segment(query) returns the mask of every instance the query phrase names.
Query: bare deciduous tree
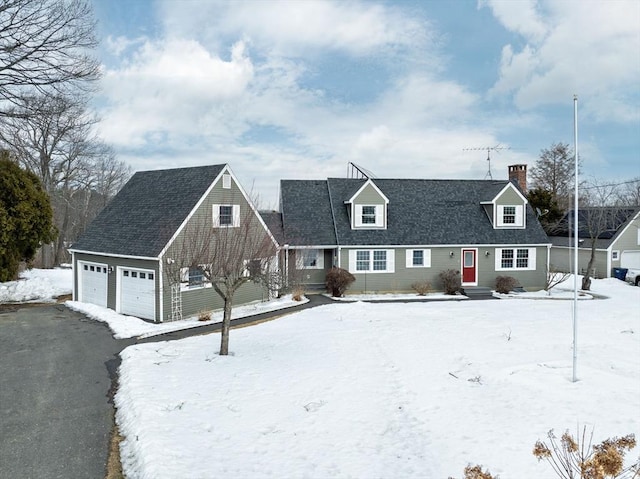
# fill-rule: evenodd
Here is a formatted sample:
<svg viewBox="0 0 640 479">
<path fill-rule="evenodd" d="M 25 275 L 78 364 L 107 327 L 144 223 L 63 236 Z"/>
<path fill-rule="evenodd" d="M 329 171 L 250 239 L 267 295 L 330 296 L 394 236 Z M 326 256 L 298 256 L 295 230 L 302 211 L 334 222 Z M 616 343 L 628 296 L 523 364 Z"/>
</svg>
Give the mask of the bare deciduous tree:
<svg viewBox="0 0 640 479">
<path fill-rule="evenodd" d="M 595 263 L 598 239 L 606 236 L 610 238 L 620 224 L 624 222 L 626 208 L 615 205 L 618 194 L 617 185 L 608 184 L 596 179 L 590 181 L 586 189 L 585 199 L 588 205 L 580 211 L 578 221 L 579 230 L 585 231 L 590 241 L 590 258 L 582 280 L 582 290 L 590 290 L 592 270 Z"/>
<path fill-rule="evenodd" d="M 102 197 L 101 208 L 130 175 L 129 169 L 115 159 L 112 149 L 95 136 L 94 127 L 98 120 L 87 111 L 88 98 L 84 96 L 59 96 L 40 95 L 17 99 L 11 115 L 0 116 L 0 141 L 4 147 L 14 152 L 19 162 L 28 170 L 36 174 L 41 180 L 45 189 L 51 198 L 59 234 L 52 261 L 43 258 L 43 266 L 60 263 L 66 254 L 65 245 L 74 238 L 71 232 L 72 227 L 85 226 L 95 215 L 95 201 L 91 201 L 93 192 Z M 42 251 L 46 257 L 46 248 Z"/>
<path fill-rule="evenodd" d="M 59 93 L 68 89 L 87 88 L 93 81 L 99 78 L 99 62 L 88 53 L 98 45 L 94 32 L 95 24 L 90 3 L 82 0 L 4 0 L 0 6 L 0 116 L 6 115 L 8 108 L 26 94 Z"/>
<path fill-rule="evenodd" d="M 269 281 L 277 252 L 277 247 L 271 235 L 262 225 L 255 211 L 242 202 L 238 212 L 230 211 L 231 218 L 220 219 L 217 225 L 210 214 L 188 225 L 169 250 L 168 255 L 172 260 L 167 269 L 167 273 L 173 282 L 182 282 L 185 268 L 198 271 L 223 301 L 224 307 L 221 335 L 220 355 L 227 355 L 229 351 L 229 333 L 232 307 L 235 294 L 241 286 L 250 281 L 265 283 Z"/>
</svg>

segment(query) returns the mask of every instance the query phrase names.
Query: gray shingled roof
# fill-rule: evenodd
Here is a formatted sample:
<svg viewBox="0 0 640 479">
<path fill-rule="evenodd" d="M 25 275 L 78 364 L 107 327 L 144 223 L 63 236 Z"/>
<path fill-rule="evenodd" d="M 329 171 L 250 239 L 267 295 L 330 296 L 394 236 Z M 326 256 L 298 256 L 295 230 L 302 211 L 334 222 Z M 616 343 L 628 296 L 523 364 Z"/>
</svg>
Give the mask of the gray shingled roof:
<svg viewBox="0 0 640 479">
<path fill-rule="evenodd" d="M 292 245 L 320 245 L 331 246 L 337 244 L 334 229 L 327 185 L 327 181 L 321 180 L 282 180 L 280 185 L 282 219 L 285 241 Z"/>
<path fill-rule="evenodd" d="M 425 180 L 403 179 L 378 179 L 372 180 L 389 200 L 387 230 L 351 230 L 348 212 L 348 206 L 344 204 L 365 181 L 360 179 L 330 179 L 323 181 L 281 181 L 282 206 L 285 238 L 290 244 L 301 245 L 425 245 L 522 244 L 546 244 L 550 242 L 529 205 L 527 209 L 527 228 L 523 230 L 513 229 L 494 229 L 481 204 L 491 200 L 507 185 L 509 181 L 479 180 Z M 290 232 L 304 232 L 294 236 Z M 331 197 L 331 208 L 326 207 Z M 337 229 L 337 240 L 333 231 Z"/>
<path fill-rule="evenodd" d="M 269 230 L 279 245 L 284 245 L 284 234 L 282 220 L 282 213 L 275 211 L 258 211 L 261 217 Z"/>
<path fill-rule="evenodd" d="M 73 250 L 132 256 L 157 257 L 181 224 L 226 165 L 212 165 L 208 166 L 137 172 L 89 226 L 85 232 L 71 248 Z"/>
<path fill-rule="evenodd" d="M 640 210 L 640 206 L 633 206 L 623 207 L 588 207 L 579 209 L 578 212 L 579 223 L 578 238 L 585 241 L 580 241 L 580 247 L 590 248 L 592 244 L 588 227 L 589 223 L 596 224 L 602 222 L 606 225 L 600 233 L 596 241 L 596 248 L 601 249 L 606 249 L 615 241 L 626 226 L 637 215 Z M 569 210 L 558 223 L 555 229 L 555 233 L 550 237 L 554 246 L 573 246 L 573 233 L 572 218 L 574 217 L 573 210 Z"/>
</svg>

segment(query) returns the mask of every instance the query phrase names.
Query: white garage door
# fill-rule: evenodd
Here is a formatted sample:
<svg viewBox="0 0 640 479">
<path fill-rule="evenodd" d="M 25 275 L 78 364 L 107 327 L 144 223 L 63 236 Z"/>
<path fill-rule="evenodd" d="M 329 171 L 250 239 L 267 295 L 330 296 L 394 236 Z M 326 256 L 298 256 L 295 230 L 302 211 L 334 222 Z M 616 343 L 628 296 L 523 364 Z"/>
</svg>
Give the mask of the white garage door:
<svg viewBox="0 0 640 479">
<path fill-rule="evenodd" d="M 120 273 L 120 313 L 127 314 L 141 318 L 155 320 L 155 272 L 148 270 L 144 270 L 125 268 L 121 268 Z"/>
<path fill-rule="evenodd" d="M 99 305 L 97 306 L 107 307 L 107 281 L 108 275 L 106 265 L 91 263 L 79 262 L 79 281 L 80 285 L 79 292 L 79 301 Z"/>
</svg>

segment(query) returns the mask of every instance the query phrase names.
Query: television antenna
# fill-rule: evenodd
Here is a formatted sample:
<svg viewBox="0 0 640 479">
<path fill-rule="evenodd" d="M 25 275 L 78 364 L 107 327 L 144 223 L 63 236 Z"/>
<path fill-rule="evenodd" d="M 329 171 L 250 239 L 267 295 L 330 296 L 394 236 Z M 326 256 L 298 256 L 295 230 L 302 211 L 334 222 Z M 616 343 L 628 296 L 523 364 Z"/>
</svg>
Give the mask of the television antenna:
<svg viewBox="0 0 640 479">
<path fill-rule="evenodd" d="M 492 179 L 491 166 L 491 159 L 490 155 L 491 151 L 498 152 L 502 150 L 508 150 L 512 148 L 508 147 L 503 147 L 498 144 L 497 146 L 480 147 L 468 148 L 464 148 L 463 151 L 474 151 L 485 150 L 487 151 L 487 155 L 488 169 L 484 179 Z"/>
</svg>

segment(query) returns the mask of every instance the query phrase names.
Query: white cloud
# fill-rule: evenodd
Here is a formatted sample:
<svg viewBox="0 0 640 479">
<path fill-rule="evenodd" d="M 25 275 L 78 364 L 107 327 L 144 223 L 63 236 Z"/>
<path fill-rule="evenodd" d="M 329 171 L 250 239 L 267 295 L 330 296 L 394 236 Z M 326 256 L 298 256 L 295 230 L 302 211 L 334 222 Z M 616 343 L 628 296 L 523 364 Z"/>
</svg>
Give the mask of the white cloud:
<svg viewBox="0 0 640 479">
<path fill-rule="evenodd" d="M 344 51 L 354 55 L 366 55 L 400 47 L 412 46 L 425 42 L 429 35 L 425 21 L 419 21 L 390 6 L 365 2 L 338 2 L 318 0 L 292 1 L 256 1 L 178 2 L 167 0 L 161 5 L 167 31 L 179 35 L 193 35 L 194 32 L 216 44 L 221 36 L 249 37 L 268 52 L 288 56 L 308 56 L 311 50 L 328 48 Z"/>
<path fill-rule="evenodd" d="M 510 30 L 537 41 L 544 38 L 548 30 L 548 26 L 539 14 L 537 10 L 538 2 L 535 0 L 521 0 L 517 1 L 509 0 L 479 0 L 479 6 L 490 6 L 497 19 Z"/>
<path fill-rule="evenodd" d="M 521 35 L 526 43 L 518 52 L 512 44 L 503 47 L 499 78 L 490 93 L 494 97 L 513 94 L 516 105 L 523 110 L 549 104 L 570 102 L 573 94 L 577 94 L 586 100 L 586 110 L 599 120 L 636 121 L 640 118 L 637 106 L 625 107 L 625 103 L 638 104 L 637 86 L 640 82 L 640 3 L 633 0 L 619 0 L 608 2 L 586 2 L 574 1 L 526 3 L 521 12 L 512 7 L 506 9 L 505 2 L 486 0 L 496 17 L 508 29 Z M 508 2 L 518 6 L 522 2 Z M 531 21 L 522 20 L 523 15 Z M 537 7 L 537 13 L 531 11 Z"/>
<path fill-rule="evenodd" d="M 110 103 L 105 113 L 102 128 L 103 135 L 107 141 L 117 144 L 143 144 L 145 135 L 155 132 L 169 132 L 173 134 L 191 134 L 197 130 L 199 123 L 209 123 L 214 119 L 224 116 L 226 125 L 231 124 L 234 117 L 231 103 L 239 99 L 253 78 L 253 66 L 245 51 L 245 44 L 240 41 L 233 45 L 230 60 L 226 61 L 211 54 L 194 40 L 170 39 L 156 42 L 147 41 L 141 46 L 128 62 L 118 69 L 106 70 L 103 82 L 103 91 Z M 220 107 L 214 111 L 209 109 L 215 103 Z"/>
</svg>

